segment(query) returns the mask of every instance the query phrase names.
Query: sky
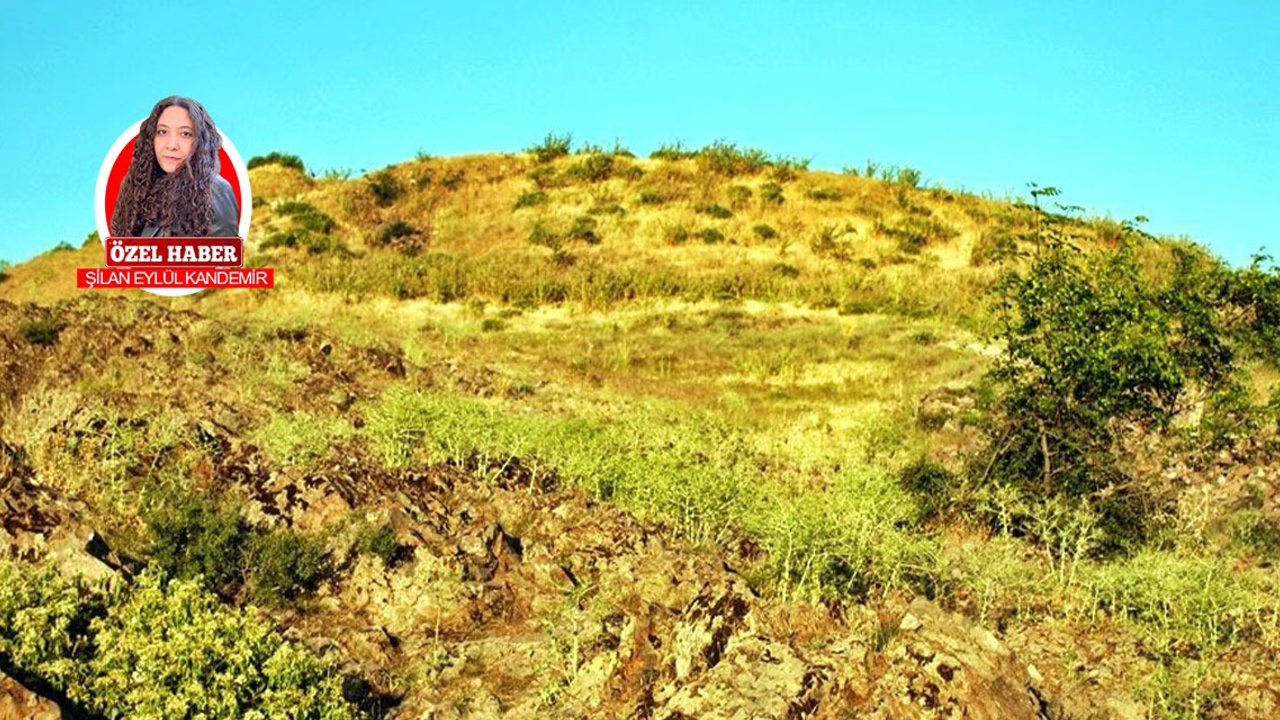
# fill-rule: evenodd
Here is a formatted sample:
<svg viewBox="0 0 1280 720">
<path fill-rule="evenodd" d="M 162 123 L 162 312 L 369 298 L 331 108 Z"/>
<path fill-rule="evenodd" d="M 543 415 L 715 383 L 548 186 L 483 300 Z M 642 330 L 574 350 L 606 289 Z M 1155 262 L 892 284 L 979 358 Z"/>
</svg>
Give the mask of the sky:
<svg viewBox="0 0 1280 720">
<path fill-rule="evenodd" d="M 1247 264 L 1259 250 L 1279 255 L 1280 163 L 1280 1 L 1134 2 L 758 2 L 364 2 L 355 4 L 238 2 L 33 3 L 5 1 L 0 4 L 0 158 L 0 259 L 19 263 L 65 240 L 77 245 L 94 229 L 93 195 L 100 164 L 114 140 L 161 98 L 175 93 L 198 99 L 245 159 L 277 150 L 301 156 L 309 170 L 369 171 L 425 153 L 437 155 L 522 151 L 551 132 L 610 147 L 617 142 L 641 155 L 676 139 L 694 148 L 719 140 L 811 161 L 811 168 L 837 170 L 871 161 L 919 168 L 926 182 L 1000 198 L 1026 196 L 1029 181 L 1061 189 L 1059 201 L 1117 221 L 1145 215 L 1149 233 L 1189 237 L 1234 264 Z"/>
</svg>

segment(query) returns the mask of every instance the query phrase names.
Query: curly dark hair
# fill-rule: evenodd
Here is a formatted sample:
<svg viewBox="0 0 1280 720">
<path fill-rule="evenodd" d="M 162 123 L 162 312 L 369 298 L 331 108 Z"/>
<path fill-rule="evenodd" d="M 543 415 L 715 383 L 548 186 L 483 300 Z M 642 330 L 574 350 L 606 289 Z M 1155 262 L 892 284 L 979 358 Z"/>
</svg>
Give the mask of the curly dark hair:
<svg viewBox="0 0 1280 720">
<path fill-rule="evenodd" d="M 139 235 L 145 226 L 164 228 L 171 236 L 205 237 L 212 228 L 214 214 L 210 188 L 219 170 L 218 152 L 222 142 L 216 127 L 203 106 L 190 98 L 171 96 L 159 101 L 141 125 L 128 172 L 121 185 L 111 220 L 112 236 L 128 237 Z M 177 105 L 186 110 L 192 121 L 195 136 L 191 152 L 174 173 L 166 173 L 157 162 L 154 141 L 159 116 L 168 107 Z"/>
</svg>

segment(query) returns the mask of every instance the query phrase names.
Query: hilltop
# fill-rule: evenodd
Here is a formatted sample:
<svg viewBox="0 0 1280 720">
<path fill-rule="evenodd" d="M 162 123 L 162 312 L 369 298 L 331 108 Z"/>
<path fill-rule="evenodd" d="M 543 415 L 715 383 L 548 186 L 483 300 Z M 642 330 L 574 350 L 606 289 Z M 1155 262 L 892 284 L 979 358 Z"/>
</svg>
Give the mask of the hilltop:
<svg viewBox="0 0 1280 720">
<path fill-rule="evenodd" d="M 170 692 L 198 708 L 211 697 L 154 662 L 155 637 L 131 617 L 175 634 L 183 616 L 203 618 L 171 651 L 218 656 L 250 626 L 261 644 L 240 650 L 242 687 L 274 687 L 278 704 L 313 717 L 542 717 L 961 717 L 1271 717 L 1276 710 L 1280 517 L 1274 409 L 1276 274 L 1264 269 L 1230 270 L 1197 246 L 1053 203 L 1054 189 L 1034 187 L 1030 204 L 925 186 L 915 169 L 869 166 L 836 174 L 724 142 L 695 150 L 669 145 L 647 159 L 551 136 L 523 153 L 411 160 L 364 175 L 306 172 L 300 159 L 278 154 L 254 163 L 249 264 L 277 268 L 274 291 L 207 291 L 184 299 L 74 290 L 74 268 L 102 264 L 96 237 L 6 270 L 0 292 L 0 499 L 7 506 L 0 542 L 0 670 L 90 715 L 164 707 Z M 78 571 L 113 585 L 102 596 L 67 584 Z M 298 677 L 318 689 L 300 700 Z"/>
</svg>

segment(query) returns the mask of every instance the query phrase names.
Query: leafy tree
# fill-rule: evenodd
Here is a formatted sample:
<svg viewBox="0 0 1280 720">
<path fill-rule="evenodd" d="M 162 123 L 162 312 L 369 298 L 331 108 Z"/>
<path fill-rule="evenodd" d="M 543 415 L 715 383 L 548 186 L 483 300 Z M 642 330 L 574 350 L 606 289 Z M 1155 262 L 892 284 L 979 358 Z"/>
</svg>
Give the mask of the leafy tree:
<svg viewBox="0 0 1280 720">
<path fill-rule="evenodd" d="M 1000 285 L 1000 340 L 1005 351 L 988 376 L 995 389 L 988 451 L 980 461 L 982 478 L 1010 485 L 1031 501 L 1063 498 L 1097 515 L 1104 546 L 1116 547 L 1142 537 L 1155 502 L 1119 468 L 1114 448 L 1121 425 L 1163 430 L 1174 416 L 1177 402 L 1191 380 L 1213 390 L 1233 383 L 1234 357 L 1223 322 L 1218 266 L 1188 254 L 1175 254 L 1176 261 L 1165 278 L 1142 267 L 1134 243 L 1125 241 L 1115 251 L 1085 254 L 1048 232 L 1026 272 L 1007 275 Z"/>
</svg>

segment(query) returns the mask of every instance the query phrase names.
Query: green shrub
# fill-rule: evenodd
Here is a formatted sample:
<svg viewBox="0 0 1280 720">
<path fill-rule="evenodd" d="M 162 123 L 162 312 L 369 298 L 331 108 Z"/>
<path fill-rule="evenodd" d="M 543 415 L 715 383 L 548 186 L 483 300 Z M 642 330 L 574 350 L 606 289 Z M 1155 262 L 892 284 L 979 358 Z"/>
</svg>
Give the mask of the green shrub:
<svg viewBox="0 0 1280 720">
<path fill-rule="evenodd" d="M 527 153 L 533 154 L 537 163 L 542 164 L 550 162 L 555 159 L 569 155 L 572 143 L 572 135 L 568 133 L 561 135 L 549 132 L 541 142 L 526 149 Z"/>
<path fill-rule="evenodd" d="M 669 201 L 669 197 L 664 193 L 652 190 L 642 191 L 638 197 L 638 203 L 646 205 L 662 205 Z"/>
<path fill-rule="evenodd" d="M 1188 644 L 1197 651 L 1205 651 L 1232 642 L 1256 622 L 1251 610 L 1256 604 L 1253 597 L 1259 590 L 1248 576 L 1236 573 L 1220 558 L 1183 557 L 1168 552 L 1144 550 L 1130 558 L 1086 571 L 1082 580 L 1095 607 L 1134 621 L 1150 647 L 1158 653 L 1182 653 Z"/>
<path fill-rule="evenodd" d="M 889 225 L 878 221 L 873 228 L 876 234 L 896 239 L 901 252 L 909 254 L 917 254 L 928 246 L 954 238 L 959 234 L 955 229 L 934 219 L 911 215 L 899 224 Z"/>
<path fill-rule="evenodd" d="M 614 157 L 606 154 L 590 154 L 564 170 L 564 176 L 568 179 L 593 183 L 605 181 L 614 174 Z"/>
<path fill-rule="evenodd" d="M 809 170 L 810 159 L 802 159 L 778 156 L 771 160 L 772 170 L 771 174 L 774 179 L 781 183 L 789 182 L 795 179 L 800 173 Z"/>
<path fill-rule="evenodd" d="M 728 188 L 727 193 L 731 208 L 735 210 L 740 210 L 745 208 L 749 203 L 753 195 L 753 191 L 749 187 L 741 185 L 733 185 Z"/>
<path fill-rule="evenodd" d="M 8 277 L 7 271 L 11 266 L 8 260 L 0 259 L 0 282 L 4 282 Z"/>
<path fill-rule="evenodd" d="M 669 245 L 680 245 L 688 241 L 691 234 L 690 230 L 683 224 L 669 224 L 664 227 L 663 232 L 663 238 L 665 243 Z"/>
<path fill-rule="evenodd" d="M 262 156 L 255 156 L 249 159 L 246 167 L 250 170 L 263 165 L 274 164 L 294 169 L 300 172 L 305 172 L 304 164 L 300 157 L 296 155 L 278 152 L 274 151 Z"/>
<path fill-rule="evenodd" d="M 919 513 L 909 497 L 893 481 L 865 468 L 842 472 L 830 487 L 785 500 L 753 518 L 754 529 L 768 553 L 767 570 L 785 592 L 810 599 L 833 595 L 864 597 L 874 589 L 920 588 L 933 581 L 937 543 L 911 526 Z"/>
<path fill-rule="evenodd" d="M 996 340 L 1006 349 L 987 376 L 997 390 L 990 415 L 990 453 L 975 460 L 985 478 L 1011 484 L 1017 491 L 1041 500 L 1059 495 L 1076 504 L 1087 497 L 1099 523 L 1104 549 L 1124 548 L 1144 539 L 1159 508 L 1120 468 L 1113 450 L 1118 426 L 1131 422 L 1157 429 L 1168 426 L 1185 383 L 1193 379 L 1213 390 L 1228 384 L 1234 372 L 1231 348 L 1222 344 L 1224 333 L 1215 300 L 1193 266 L 1175 266 L 1171 277 L 1159 281 L 1147 277 L 1129 244 L 1111 252 L 1082 255 L 1049 235 L 1029 268 L 1022 274 L 1008 274 L 1000 285 L 1000 330 Z"/>
<path fill-rule="evenodd" d="M 385 207 L 390 205 L 403 194 L 404 190 L 399 180 L 389 170 L 384 170 L 371 174 L 367 179 L 367 188 L 375 198 L 379 206 Z"/>
<path fill-rule="evenodd" d="M 780 205 L 784 203 L 783 189 L 781 185 L 773 182 L 765 182 L 760 189 L 760 195 L 763 202 L 768 205 Z"/>
<path fill-rule="evenodd" d="M 391 566 L 398 558 L 402 547 L 396 542 L 394 529 L 389 525 L 365 526 L 358 534 L 354 545 L 355 549 L 359 554 L 372 556 L 380 558 L 387 567 Z"/>
<path fill-rule="evenodd" d="M 715 228 L 708 227 L 700 230 L 696 233 L 697 237 L 705 243 L 710 244 L 723 243 L 726 239 L 725 235 L 719 230 Z"/>
<path fill-rule="evenodd" d="M 50 316 L 23 322 L 19 327 L 19 332 L 28 343 L 40 346 L 50 346 L 56 343 L 61 333 L 66 327 L 65 321 L 56 317 Z"/>
<path fill-rule="evenodd" d="M 523 192 L 517 199 L 513 209 L 517 210 L 528 207 L 533 207 L 546 204 L 548 200 L 548 196 L 546 192 L 541 190 Z"/>
<path fill-rule="evenodd" d="M 769 157 L 764 151 L 752 148 L 738 148 L 735 144 L 722 140 L 718 140 L 704 147 L 696 155 L 700 165 L 706 172 L 726 176 L 751 175 L 759 172 L 769 165 Z"/>
<path fill-rule="evenodd" d="M 376 238 L 375 243 L 380 246 L 386 246 L 395 244 L 399 241 L 417 236 L 421 231 L 417 226 L 409 222 L 402 220 L 398 220 L 384 226 L 379 232 Z"/>
<path fill-rule="evenodd" d="M 843 194 L 837 189 L 826 187 L 818 187 L 810 189 L 806 193 L 806 197 L 818 201 L 837 201 L 843 198 Z"/>
<path fill-rule="evenodd" d="M 576 218 L 565 234 L 566 239 L 577 240 L 591 245 L 600 244 L 600 238 L 596 232 L 597 223 L 594 218 L 587 216 L 581 216 Z"/>
<path fill-rule="evenodd" d="M 753 232 L 760 240 L 770 240 L 776 238 L 778 234 L 777 230 L 769 224 L 758 224 L 753 227 Z"/>
<path fill-rule="evenodd" d="M 260 243 L 263 250 L 276 247 L 305 248 L 312 254 L 345 252 L 345 245 L 331 234 L 336 228 L 336 223 L 333 218 L 304 201 L 289 200 L 277 203 L 273 207 L 275 213 L 288 220 L 285 229 L 272 232 Z"/>
<path fill-rule="evenodd" d="M 169 495 L 163 503 L 142 513 L 149 540 L 145 552 L 152 564 L 172 577 L 189 578 L 202 577 L 208 588 L 224 597 L 233 597 L 242 585 L 246 569 L 241 561 L 249 535 L 249 528 L 237 512 L 191 493 Z"/>
<path fill-rule="evenodd" d="M 733 213 L 728 209 L 716 204 L 698 204 L 694 209 L 696 213 L 709 215 L 714 218 L 725 219 L 732 217 Z"/>
<path fill-rule="evenodd" d="M 314 720 L 354 720 L 357 712 L 343 700 L 337 666 L 287 642 L 260 616 L 223 606 L 195 582 L 178 580 L 167 582 L 157 573 L 146 571 L 131 584 L 118 584 L 115 590 L 106 591 L 63 580 L 51 571 L 38 572 L 0 561 L 0 650 L 21 672 L 49 685 L 94 716 L 150 718 L 190 717 L 287 718 Z"/>
<path fill-rule="evenodd" d="M 294 599 L 303 592 L 313 590 L 332 573 L 330 560 L 322 542 L 289 529 L 282 529 L 255 535 L 249 544 L 246 557 L 249 569 L 249 595 L 255 602 L 278 606 Z"/>
<path fill-rule="evenodd" d="M 955 474 L 939 463 L 922 458 L 905 466 L 899 473 L 899 482 L 915 499 L 920 515 L 919 519 L 927 520 L 941 513 L 950 503 L 950 495 L 957 482 Z"/>
</svg>

